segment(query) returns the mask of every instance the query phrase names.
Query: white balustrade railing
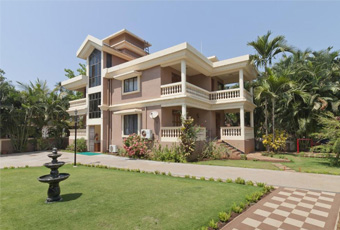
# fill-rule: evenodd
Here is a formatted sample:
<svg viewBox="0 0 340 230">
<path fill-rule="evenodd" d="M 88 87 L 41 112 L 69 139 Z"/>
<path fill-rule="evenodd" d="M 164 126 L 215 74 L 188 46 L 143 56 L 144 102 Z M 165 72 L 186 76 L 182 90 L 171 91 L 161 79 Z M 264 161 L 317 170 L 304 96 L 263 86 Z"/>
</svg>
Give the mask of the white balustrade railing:
<svg viewBox="0 0 340 230">
<path fill-rule="evenodd" d="M 85 138 L 85 139 L 87 138 L 86 133 L 86 129 L 77 129 L 77 139 L 80 138 Z M 75 129 L 70 129 L 69 132 L 70 130 L 70 134 L 69 138 L 71 139 L 75 139 Z"/>
<path fill-rule="evenodd" d="M 70 109 L 73 107 L 85 106 L 86 104 L 86 98 L 81 98 L 83 99 L 80 99 L 69 101 L 70 105 Z"/>
<path fill-rule="evenodd" d="M 210 99 L 211 101 L 226 100 L 235 98 L 239 98 L 240 96 L 240 89 L 238 88 L 234 89 L 232 89 L 216 91 L 210 92 Z"/>
<path fill-rule="evenodd" d="M 242 137 L 242 132 L 241 127 L 221 127 L 221 140 L 245 140 L 254 138 L 254 129 L 251 127 L 245 127 L 244 130 L 244 134 Z"/>
<path fill-rule="evenodd" d="M 162 127 L 161 130 L 161 141 L 164 142 L 178 142 L 179 140 L 181 130 L 181 127 Z M 200 129 L 197 135 L 197 141 L 201 141 L 206 140 L 206 128 L 204 127 L 200 127 Z"/>
<path fill-rule="evenodd" d="M 178 94 L 182 93 L 182 87 L 181 82 L 177 83 L 174 83 L 165 85 L 161 85 L 161 94 L 162 96 L 166 96 L 171 95 Z"/>
<path fill-rule="evenodd" d="M 224 90 L 214 91 L 211 92 L 197 86 L 190 83 L 186 83 L 187 93 L 198 98 L 210 101 L 210 102 L 214 102 L 224 100 L 231 100 L 236 98 L 240 98 L 240 90 L 239 88 L 231 89 Z M 161 86 L 161 96 L 171 96 L 182 93 L 182 87 L 181 82 L 177 82 L 179 83 L 174 83 Z M 252 95 L 246 90 L 244 90 L 244 96 L 247 100 L 252 101 Z"/>
</svg>

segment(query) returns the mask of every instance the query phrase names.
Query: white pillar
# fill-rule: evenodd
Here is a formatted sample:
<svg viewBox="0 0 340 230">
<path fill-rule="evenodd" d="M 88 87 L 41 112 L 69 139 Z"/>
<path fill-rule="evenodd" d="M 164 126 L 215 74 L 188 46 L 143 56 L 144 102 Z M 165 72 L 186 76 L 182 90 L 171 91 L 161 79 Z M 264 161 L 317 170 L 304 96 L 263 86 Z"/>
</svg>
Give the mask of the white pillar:
<svg viewBox="0 0 340 230">
<path fill-rule="evenodd" d="M 187 113 L 187 109 L 186 104 L 182 104 L 182 118 L 185 119 L 186 119 L 187 115 L 186 117 Z"/>
<path fill-rule="evenodd" d="M 251 87 L 250 89 L 251 99 L 252 103 L 254 99 L 254 94 L 253 87 Z"/>
<path fill-rule="evenodd" d="M 186 94 L 186 62 L 187 61 L 183 60 L 181 62 L 181 79 L 182 93 L 185 94 Z"/>
<path fill-rule="evenodd" d="M 253 127 L 254 127 L 254 111 L 250 111 L 250 126 Z"/>
<path fill-rule="evenodd" d="M 243 69 L 240 69 L 239 72 L 239 81 L 240 93 L 240 97 L 243 98 L 244 96 L 244 84 L 243 73 Z"/>
<path fill-rule="evenodd" d="M 245 118 L 244 113 L 244 109 L 243 105 L 240 109 L 240 122 L 241 134 L 241 138 L 244 139 L 245 135 L 245 121 L 244 116 Z"/>
</svg>

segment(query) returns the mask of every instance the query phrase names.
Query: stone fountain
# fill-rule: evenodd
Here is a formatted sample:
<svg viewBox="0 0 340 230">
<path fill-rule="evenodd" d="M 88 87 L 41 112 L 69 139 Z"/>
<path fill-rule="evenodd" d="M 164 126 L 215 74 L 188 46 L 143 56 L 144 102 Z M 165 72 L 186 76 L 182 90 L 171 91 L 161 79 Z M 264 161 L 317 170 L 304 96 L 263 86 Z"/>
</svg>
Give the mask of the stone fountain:
<svg viewBox="0 0 340 230">
<path fill-rule="evenodd" d="M 53 148 L 52 153 L 53 154 L 48 154 L 48 157 L 52 158 L 52 161 L 48 163 L 45 163 L 44 166 L 50 169 L 51 169 L 51 171 L 49 175 L 45 175 L 38 178 L 39 181 L 44 183 L 48 183 L 49 184 L 48 193 L 48 198 L 46 199 L 46 203 L 61 201 L 62 199 L 60 195 L 60 189 L 59 182 L 60 182 L 66 179 L 71 175 L 67 173 L 59 173 L 58 168 L 64 165 L 66 163 L 64 162 L 58 162 L 57 158 L 61 156 L 62 155 L 57 153 L 57 148 Z"/>
</svg>

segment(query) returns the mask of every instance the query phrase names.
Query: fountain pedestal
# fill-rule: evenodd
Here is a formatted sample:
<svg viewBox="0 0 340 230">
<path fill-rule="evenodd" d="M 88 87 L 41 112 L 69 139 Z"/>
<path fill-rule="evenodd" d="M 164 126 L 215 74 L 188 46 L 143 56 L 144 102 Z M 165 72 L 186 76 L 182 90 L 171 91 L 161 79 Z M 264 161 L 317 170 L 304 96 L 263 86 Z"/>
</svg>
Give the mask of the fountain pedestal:
<svg viewBox="0 0 340 230">
<path fill-rule="evenodd" d="M 67 173 L 59 173 L 58 168 L 64 165 L 66 163 L 64 162 L 59 162 L 58 163 L 57 158 L 61 156 L 61 154 L 58 154 L 56 148 L 53 148 L 52 153 L 53 154 L 48 154 L 48 157 L 52 158 L 52 161 L 48 163 L 45 163 L 44 166 L 51 169 L 51 170 L 50 174 L 39 177 L 38 179 L 40 182 L 47 183 L 49 184 L 48 193 L 47 191 L 48 198 L 46 199 L 46 203 L 61 201 L 62 199 L 60 195 L 60 189 L 59 182 L 60 182 L 66 179 L 71 175 Z"/>
</svg>

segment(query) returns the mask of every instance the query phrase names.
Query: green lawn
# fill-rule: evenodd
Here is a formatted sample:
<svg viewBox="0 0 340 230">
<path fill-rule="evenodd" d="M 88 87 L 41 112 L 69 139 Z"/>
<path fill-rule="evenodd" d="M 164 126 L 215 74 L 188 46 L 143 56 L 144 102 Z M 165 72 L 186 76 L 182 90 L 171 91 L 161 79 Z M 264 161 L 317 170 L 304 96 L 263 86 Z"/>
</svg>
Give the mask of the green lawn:
<svg viewBox="0 0 340 230">
<path fill-rule="evenodd" d="M 196 164 L 209 165 L 226 166 L 235 167 L 252 168 L 263 169 L 278 170 L 278 168 L 274 166 L 271 162 L 258 161 L 248 160 L 207 160 L 209 161 L 205 161 L 195 162 Z"/>
<path fill-rule="evenodd" d="M 281 156 L 285 157 L 292 161 L 288 163 L 280 162 L 282 164 L 298 172 L 301 168 L 301 172 L 316 173 L 329 174 L 340 175 L 340 167 L 331 167 L 327 158 L 313 158 L 294 156 L 290 154 L 278 154 L 273 157 L 278 158 Z M 274 166 L 271 162 L 258 161 L 248 160 L 210 160 L 208 161 L 204 161 L 196 162 L 196 164 L 211 165 L 224 166 L 237 167 L 252 168 L 263 169 L 278 170 L 278 168 Z"/>
<path fill-rule="evenodd" d="M 287 158 L 293 162 L 285 163 L 280 163 L 298 172 L 301 168 L 301 172 L 319 173 L 326 174 L 331 174 L 340 175 L 340 167 L 331 167 L 329 163 L 330 162 L 328 158 L 316 158 L 304 157 L 294 156 L 290 154 L 277 154 L 279 155 L 274 155 L 274 157 L 278 158 L 281 156 L 283 156 Z"/>
<path fill-rule="evenodd" d="M 71 174 L 70 178 L 65 181 L 61 182 L 61 191 L 64 202 L 45 204 L 48 185 L 37 181 L 37 177 L 49 173 L 49 170 L 43 167 L 12 169 L 0 169 L 1 183 L 1 202 L 0 217 L 1 229 L 143 229 L 197 229 L 204 225 L 207 226 L 211 218 L 217 219 L 218 212 L 227 210 L 235 202 L 244 202 L 246 195 L 261 189 L 257 187 L 209 181 L 204 181 L 159 175 L 120 171 L 111 169 L 91 168 L 80 166 L 76 168 L 66 164 L 59 172 L 67 172 Z"/>
</svg>

